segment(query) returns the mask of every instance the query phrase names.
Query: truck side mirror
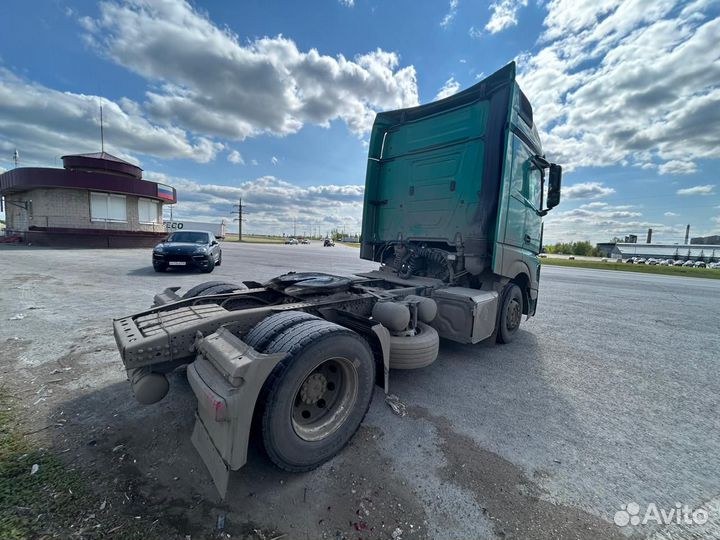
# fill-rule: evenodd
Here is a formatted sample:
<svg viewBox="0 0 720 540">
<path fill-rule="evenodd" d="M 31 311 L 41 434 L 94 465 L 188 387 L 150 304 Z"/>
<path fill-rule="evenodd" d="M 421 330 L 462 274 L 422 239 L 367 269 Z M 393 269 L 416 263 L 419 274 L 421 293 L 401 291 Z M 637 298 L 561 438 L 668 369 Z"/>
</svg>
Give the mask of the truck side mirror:
<svg viewBox="0 0 720 540">
<path fill-rule="evenodd" d="M 558 205 L 560 201 L 562 170 L 562 166 L 555 164 L 550 164 L 549 171 L 549 180 L 547 200 L 547 210 L 551 209 Z"/>
</svg>

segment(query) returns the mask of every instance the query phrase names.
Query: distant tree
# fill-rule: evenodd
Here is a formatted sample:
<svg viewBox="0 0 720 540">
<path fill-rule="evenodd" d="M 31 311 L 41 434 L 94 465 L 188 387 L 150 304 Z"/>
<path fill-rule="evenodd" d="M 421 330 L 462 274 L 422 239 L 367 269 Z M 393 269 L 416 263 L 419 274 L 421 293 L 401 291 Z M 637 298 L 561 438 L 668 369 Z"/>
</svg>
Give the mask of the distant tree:
<svg viewBox="0 0 720 540">
<path fill-rule="evenodd" d="M 578 242 L 574 242 L 572 246 L 572 254 L 580 256 L 590 256 L 593 250 L 593 246 L 590 242 L 586 241 L 582 241 Z"/>
</svg>

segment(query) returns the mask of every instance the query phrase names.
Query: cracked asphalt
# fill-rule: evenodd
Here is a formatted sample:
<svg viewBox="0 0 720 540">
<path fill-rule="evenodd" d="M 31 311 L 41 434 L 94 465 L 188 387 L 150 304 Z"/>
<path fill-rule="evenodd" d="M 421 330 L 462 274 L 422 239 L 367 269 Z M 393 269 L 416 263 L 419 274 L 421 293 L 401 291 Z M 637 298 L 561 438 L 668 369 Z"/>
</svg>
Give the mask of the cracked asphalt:
<svg viewBox="0 0 720 540">
<path fill-rule="evenodd" d="M 182 373 L 174 375 L 169 396 L 155 406 L 142 406 L 133 400 L 112 336 L 111 319 L 146 308 L 158 290 L 175 285 L 185 288 L 209 279 L 265 280 L 290 270 L 318 270 L 345 275 L 375 268 L 376 264 L 358 260 L 358 250 L 346 247 L 323 248 L 317 242 L 309 246 L 224 244 L 223 265 L 210 275 L 180 272 L 156 274 L 150 266 L 150 250 L 58 250 L 16 246 L 0 246 L 0 383 L 23 398 L 23 415 L 29 427 L 43 426 L 62 416 L 69 421 L 36 434 L 38 443 L 57 450 L 67 462 L 95 479 L 92 488 L 108 496 L 113 510 L 152 515 L 181 535 L 211 535 L 218 515 L 225 515 L 226 532 L 237 538 L 257 538 L 256 531 L 271 531 L 292 538 L 543 539 L 574 538 L 710 538 L 720 519 L 714 508 L 720 495 L 720 423 L 718 416 L 720 337 L 720 281 L 543 266 L 537 317 L 523 323 L 519 337 L 509 346 L 486 343 L 470 346 L 443 341 L 438 362 L 423 370 L 391 373 L 391 389 L 408 407 L 408 416 L 397 417 L 384 402 L 379 388 L 361 429 L 341 455 L 309 474 L 289 474 L 273 468 L 257 444 L 252 445 L 248 465 L 233 475 L 227 500 L 219 501 L 210 478 L 190 442 L 195 399 Z M 670 509 L 679 502 L 693 508 L 710 505 L 708 524 L 616 526 L 612 517 L 630 502 Z"/>
</svg>

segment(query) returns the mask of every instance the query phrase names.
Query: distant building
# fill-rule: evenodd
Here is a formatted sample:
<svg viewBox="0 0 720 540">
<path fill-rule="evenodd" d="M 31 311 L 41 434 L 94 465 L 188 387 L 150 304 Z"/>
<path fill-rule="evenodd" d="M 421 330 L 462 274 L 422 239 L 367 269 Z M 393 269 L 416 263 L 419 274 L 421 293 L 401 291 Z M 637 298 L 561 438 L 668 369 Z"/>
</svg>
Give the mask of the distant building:
<svg viewBox="0 0 720 540">
<path fill-rule="evenodd" d="M 596 243 L 596 247 L 602 257 L 607 257 L 611 256 L 612 252 L 616 245 L 616 242 L 608 242 L 606 243 Z"/>
<path fill-rule="evenodd" d="M 624 242 L 627 243 L 637 243 L 637 235 L 631 234 L 626 236 L 625 237 Z"/>
<path fill-rule="evenodd" d="M 720 261 L 720 243 L 716 245 L 682 244 L 655 244 L 617 243 L 612 250 L 610 255 L 614 258 L 618 258 L 627 259 L 632 257 L 651 258 L 682 260 L 701 260 L 705 262 L 716 262 Z"/>
<path fill-rule="evenodd" d="M 63 169 L 26 167 L 13 169 L 0 175 L 0 192 L 6 217 L 6 235 L 17 235 L 36 245 L 93 247 L 133 247 L 152 246 L 167 235 L 163 220 L 162 205 L 177 203 L 176 191 L 173 187 L 142 179 L 142 168 L 104 152 L 63 156 Z"/>
<path fill-rule="evenodd" d="M 720 244 L 720 235 L 711 235 L 713 236 L 699 237 L 695 237 L 690 240 L 690 244 L 716 245 Z"/>
</svg>

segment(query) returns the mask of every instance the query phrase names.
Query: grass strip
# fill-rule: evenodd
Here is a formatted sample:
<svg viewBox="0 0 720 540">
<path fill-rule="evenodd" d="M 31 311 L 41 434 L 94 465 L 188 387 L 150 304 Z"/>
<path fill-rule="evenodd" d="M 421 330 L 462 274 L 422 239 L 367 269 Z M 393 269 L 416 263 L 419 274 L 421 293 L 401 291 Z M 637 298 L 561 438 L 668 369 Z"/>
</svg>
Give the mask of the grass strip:
<svg viewBox="0 0 720 540">
<path fill-rule="evenodd" d="M 572 260 L 561 258 L 547 257 L 541 259 L 542 265 L 561 266 L 566 267 L 596 269 L 654 274 L 713 279 L 720 279 L 720 269 L 666 266 L 656 265 L 619 263 L 614 260 L 609 260 L 608 262 L 580 260 L 576 259 Z"/>
</svg>

